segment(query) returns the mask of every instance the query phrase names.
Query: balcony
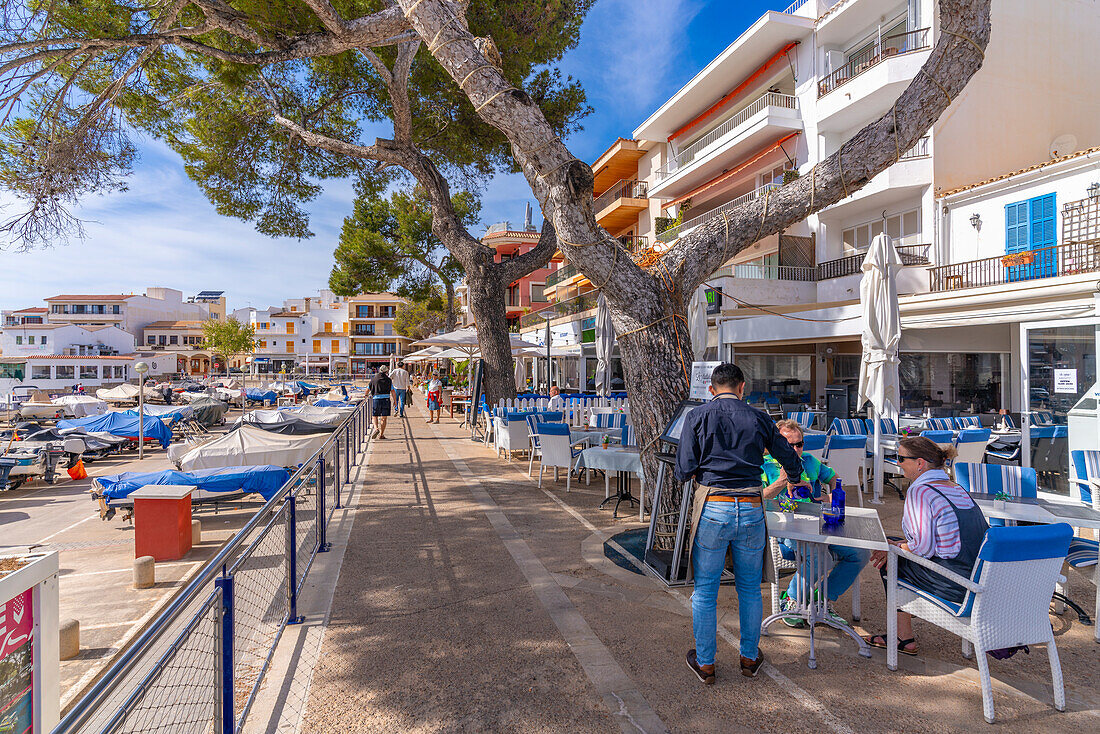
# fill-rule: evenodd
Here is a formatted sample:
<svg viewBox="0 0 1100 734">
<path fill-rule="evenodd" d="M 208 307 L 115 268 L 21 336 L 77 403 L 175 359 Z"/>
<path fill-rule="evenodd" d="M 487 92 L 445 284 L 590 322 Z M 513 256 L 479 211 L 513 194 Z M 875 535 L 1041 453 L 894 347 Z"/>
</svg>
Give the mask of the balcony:
<svg viewBox="0 0 1100 734">
<path fill-rule="evenodd" d="M 620 180 L 594 200 L 593 209 L 598 223 L 610 232 L 620 231 L 637 223 L 638 214 L 648 208 L 648 188 L 645 181 L 631 180 Z"/>
<path fill-rule="evenodd" d="M 931 154 L 931 140 L 926 136 L 921 138 L 892 165 L 871 179 L 869 183 L 838 202 L 821 211 L 822 220 L 832 224 L 870 218 L 884 209 L 892 210 L 901 207 L 916 206 L 925 191 L 931 186 L 933 179 L 933 160 Z"/>
<path fill-rule="evenodd" d="M 925 53 L 931 48 L 931 29 L 923 28 L 887 37 L 848 58 L 844 64 L 820 80 L 818 108 L 819 128 L 822 132 L 840 132 L 854 128 L 876 118 L 885 113 L 916 74 L 927 57 Z M 843 87 L 845 94 L 834 94 Z"/>
<path fill-rule="evenodd" d="M 570 264 L 551 273 L 546 277 L 545 286 L 547 289 L 554 287 L 567 280 L 580 274 L 575 265 Z"/>
<path fill-rule="evenodd" d="M 768 92 L 722 123 L 679 151 L 666 164 L 655 171 L 656 182 L 651 188 L 651 196 L 674 197 L 683 194 L 729 168 L 730 164 L 774 141 L 784 134 L 802 130 L 802 122 L 796 97 L 780 93 Z"/>
<path fill-rule="evenodd" d="M 810 303 L 816 301 L 816 269 L 812 267 L 802 267 L 748 264 L 737 264 L 723 267 L 707 280 L 710 285 L 719 287 L 727 297 L 735 296 L 737 300 L 724 304 L 724 308 L 752 307 L 747 304 L 791 304 Z"/>
<path fill-rule="evenodd" d="M 933 293 L 1002 285 L 1100 271 L 1100 239 L 1081 242 L 1072 242 L 1057 246 L 1026 251 L 1013 256 L 1004 256 L 964 262 L 932 268 L 930 272 L 930 286 Z"/>
<path fill-rule="evenodd" d="M 598 294 L 593 293 L 580 296 L 561 303 L 553 304 L 548 307 L 558 316 L 570 316 L 597 308 Z M 534 311 L 521 317 L 520 322 L 520 327 L 527 327 L 535 325 L 544 324 L 545 320 L 540 313 L 544 310 Z"/>
<path fill-rule="evenodd" d="M 656 237 L 661 242 L 670 243 L 699 226 L 713 219 L 720 217 L 726 212 L 731 211 L 741 205 L 764 196 L 767 191 L 778 188 L 780 184 L 770 183 L 731 200 L 705 213 L 658 233 Z"/>
<path fill-rule="evenodd" d="M 860 273 L 863 261 L 867 258 L 865 252 L 824 262 L 817 264 L 817 280 L 827 280 Z M 903 265 L 908 266 L 930 265 L 929 253 L 931 245 L 925 244 L 895 246 Z"/>
</svg>

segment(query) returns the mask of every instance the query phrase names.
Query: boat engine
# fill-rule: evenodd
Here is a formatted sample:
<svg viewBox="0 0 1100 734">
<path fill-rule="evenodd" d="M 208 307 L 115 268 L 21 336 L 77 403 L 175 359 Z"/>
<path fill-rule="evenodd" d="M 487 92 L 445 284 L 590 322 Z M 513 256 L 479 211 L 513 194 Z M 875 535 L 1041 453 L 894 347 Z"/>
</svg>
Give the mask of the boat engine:
<svg viewBox="0 0 1100 734">
<path fill-rule="evenodd" d="M 43 480 L 48 484 L 52 484 L 56 480 L 57 472 L 57 467 L 62 457 L 65 457 L 67 453 L 62 445 L 51 443 L 43 450 L 45 455 Z"/>
<path fill-rule="evenodd" d="M 0 459 L 0 491 L 15 488 L 9 484 L 9 476 L 11 471 L 18 463 L 18 458 L 3 456 Z"/>
</svg>

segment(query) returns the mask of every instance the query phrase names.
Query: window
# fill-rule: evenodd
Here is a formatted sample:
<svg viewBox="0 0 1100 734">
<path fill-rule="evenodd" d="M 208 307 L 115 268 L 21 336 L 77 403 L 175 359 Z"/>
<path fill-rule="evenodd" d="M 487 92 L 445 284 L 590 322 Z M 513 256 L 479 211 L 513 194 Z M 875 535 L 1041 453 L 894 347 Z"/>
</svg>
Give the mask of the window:
<svg viewBox="0 0 1100 734">
<path fill-rule="evenodd" d="M 266 349 L 267 347 L 267 341 L 265 340 L 260 340 L 258 343 L 258 347 Z"/>
<path fill-rule="evenodd" d="M 113 305 L 112 309 L 112 313 L 117 315 L 120 314 L 120 305 Z"/>
<path fill-rule="evenodd" d="M 324 327 L 324 331 L 329 332 L 333 331 L 332 326 L 332 322 L 325 322 Z"/>
<path fill-rule="evenodd" d="M 393 336 L 393 325 L 387 322 L 384 326 L 384 336 Z"/>
<path fill-rule="evenodd" d="M 374 324 L 357 324 L 355 330 L 355 335 L 361 335 L 374 336 Z"/>
<path fill-rule="evenodd" d="M 56 305 L 56 304 L 51 306 L 51 313 L 57 314 L 61 314 L 63 311 L 62 312 L 63 307 L 60 305 Z"/>
<path fill-rule="evenodd" d="M 55 369 L 55 379 L 60 380 L 68 380 L 75 379 L 75 365 L 57 365 Z"/>
<path fill-rule="evenodd" d="M 286 351 L 289 353 L 293 353 L 294 351 L 294 345 L 292 341 L 286 341 L 285 343 L 286 347 Z"/>
<path fill-rule="evenodd" d="M 15 343 L 18 345 L 22 345 L 23 341 L 23 337 L 19 335 L 18 334 L 15 338 Z"/>
<path fill-rule="evenodd" d="M 321 352 L 321 340 L 317 339 L 318 340 L 313 340 L 313 353 L 316 354 Z"/>
<path fill-rule="evenodd" d="M 340 341 L 337 339 L 333 339 L 331 342 L 331 350 L 334 354 L 340 352 Z"/>
<path fill-rule="evenodd" d="M 178 345 L 178 336 L 176 335 L 170 335 L 169 339 L 169 343 L 172 345 Z"/>
<path fill-rule="evenodd" d="M 374 309 L 373 305 L 359 305 L 356 309 L 356 318 L 374 318 Z"/>
<path fill-rule="evenodd" d="M 156 336 L 154 335 L 150 335 L 148 336 L 147 337 L 147 344 L 151 346 L 156 344 Z"/>
<path fill-rule="evenodd" d="M 1057 251 L 1052 249 L 1058 243 L 1055 225 L 1056 197 L 1054 193 L 1007 205 L 1005 211 L 1005 247 L 1006 255 L 1028 251 L 1041 250 L 1033 258 L 1032 263 L 1009 268 L 1008 279 L 1012 281 L 1040 277 L 1049 277 L 1057 273 Z"/>
<path fill-rule="evenodd" d="M 295 306 L 291 306 L 290 310 L 291 312 L 295 312 L 297 311 L 297 307 Z"/>
<path fill-rule="evenodd" d="M 41 336 L 40 342 L 43 346 L 47 344 L 47 336 L 43 335 L 44 336 Z"/>
<path fill-rule="evenodd" d="M 922 244 L 920 208 L 888 216 L 886 220 L 886 233 L 893 239 L 896 246 Z M 879 218 L 870 222 L 843 230 L 843 254 L 847 256 L 866 252 L 872 239 L 883 232 L 883 220 Z"/>
<path fill-rule="evenodd" d="M 80 379 L 98 379 L 99 375 L 99 370 L 98 365 L 80 365 Z"/>
<path fill-rule="evenodd" d="M 125 369 L 126 369 L 124 365 L 117 365 L 112 367 L 112 376 L 116 379 L 125 379 Z"/>
<path fill-rule="evenodd" d="M 28 344 L 30 345 L 34 345 L 35 343 L 35 336 L 31 335 L 29 336 L 28 337 Z"/>
<path fill-rule="evenodd" d="M 347 322 L 343 322 L 342 325 L 342 329 L 343 333 L 347 334 L 349 331 L 349 323 Z"/>
<path fill-rule="evenodd" d="M 0 364 L 0 378 L 8 378 L 12 379 L 23 380 L 25 376 L 26 363 L 19 363 L 15 364 Z"/>
<path fill-rule="evenodd" d="M 295 329 L 294 322 L 288 321 L 286 324 L 286 331 L 287 335 L 295 333 Z"/>
<path fill-rule="evenodd" d="M 158 338 L 158 344 L 161 346 L 165 346 L 167 342 L 167 338 L 166 335 L 159 335 Z"/>
<path fill-rule="evenodd" d="M 52 379 L 51 372 L 51 367 L 48 365 L 33 365 L 31 368 L 31 379 L 38 380 L 47 380 Z"/>
<path fill-rule="evenodd" d="M 789 161 L 759 175 L 758 180 L 758 188 L 771 184 L 782 185 L 784 182 L 784 173 L 786 170 L 793 169 L 793 165 Z"/>
</svg>

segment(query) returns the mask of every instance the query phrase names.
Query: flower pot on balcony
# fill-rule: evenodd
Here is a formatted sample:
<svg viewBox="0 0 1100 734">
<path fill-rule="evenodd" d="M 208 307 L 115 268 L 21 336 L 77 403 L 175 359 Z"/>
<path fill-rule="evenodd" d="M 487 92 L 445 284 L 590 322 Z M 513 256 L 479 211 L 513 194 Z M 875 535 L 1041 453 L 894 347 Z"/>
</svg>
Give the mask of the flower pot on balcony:
<svg viewBox="0 0 1100 734">
<path fill-rule="evenodd" d="M 1005 255 L 1001 259 L 1002 265 L 1007 268 L 1010 267 L 1016 267 L 1030 265 L 1034 262 L 1034 254 L 1031 252 L 1022 252 Z"/>
</svg>

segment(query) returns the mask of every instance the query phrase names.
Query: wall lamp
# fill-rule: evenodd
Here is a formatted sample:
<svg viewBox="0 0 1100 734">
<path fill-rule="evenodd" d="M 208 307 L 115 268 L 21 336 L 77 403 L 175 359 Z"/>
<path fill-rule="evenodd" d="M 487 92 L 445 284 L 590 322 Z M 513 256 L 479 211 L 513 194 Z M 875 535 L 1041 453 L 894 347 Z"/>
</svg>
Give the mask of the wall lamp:
<svg viewBox="0 0 1100 734">
<path fill-rule="evenodd" d="M 972 226 L 976 229 L 980 230 L 982 222 L 981 218 L 979 214 L 975 213 L 969 219 Z"/>
</svg>

